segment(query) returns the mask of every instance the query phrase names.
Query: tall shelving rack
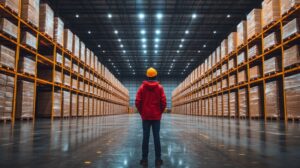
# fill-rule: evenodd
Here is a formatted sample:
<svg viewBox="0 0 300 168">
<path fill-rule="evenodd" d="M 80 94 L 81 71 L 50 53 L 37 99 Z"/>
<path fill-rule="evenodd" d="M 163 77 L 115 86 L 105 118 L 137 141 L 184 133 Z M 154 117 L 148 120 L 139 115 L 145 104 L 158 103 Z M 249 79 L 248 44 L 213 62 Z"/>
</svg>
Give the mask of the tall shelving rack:
<svg viewBox="0 0 300 168">
<path fill-rule="evenodd" d="M 286 96 L 284 82 L 285 77 L 294 74 L 298 74 L 300 71 L 300 67 L 299 63 L 286 67 L 283 66 L 284 56 L 284 49 L 293 45 L 299 45 L 299 33 L 295 34 L 287 39 L 283 40 L 282 35 L 284 25 L 288 22 L 296 18 L 299 18 L 300 12 L 300 6 L 298 4 L 292 8 L 278 20 L 263 28 L 262 32 L 247 40 L 247 42 L 237 48 L 232 52 L 227 55 L 203 74 L 199 72 L 199 68 L 194 71 L 181 85 L 173 91 L 172 98 L 173 105 L 172 112 L 175 113 L 190 115 L 213 116 L 227 117 L 248 118 L 263 118 L 264 120 L 273 118 L 287 121 L 289 119 L 299 119 L 288 116 L 286 108 Z M 269 116 L 266 110 L 265 95 L 266 83 L 270 81 L 278 81 L 279 85 L 280 113 L 278 117 Z M 237 65 L 237 60 L 234 64 L 234 68 L 221 73 L 218 77 L 213 78 L 213 73 L 221 69 L 223 64 L 228 67 L 229 60 L 234 59 L 236 61 L 239 53 L 244 52 L 247 54 L 250 48 L 253 44 L 261 46 L 261 54 L 246 60 L 241 64 Z M 258 86 L 262 89 L 260 93 L 262 113 L 260 116 L 253 116 L 250 112 L 251 107 L 249 103 L 250 97 L 250 89 L 254 86 Z M 264 65 L 266 58 L 272 55 L 278 58 L 279 70 L 265 75 L 264 71 Z M 238 105 L 239 105 L 239 92 L 245 88 L 247 97 L 246 101 L 248 109 L 247 110 L 248 112 L 246 116 L 240 116 Z M 278 44 L 264 50 L 263 41 L 266 36 L 275 31 L 280 37 Z M 261 66 L 260 77 L 254 79 L 250 79 L 250 68 L 255 64 Z M 235 92 L 237 97 L 236 100 L 235 105 L 237 112 L 232 116 L 230 112 L 230 93 Z M 238 72 L 241 70 L 245 70 L 247 75 L 246 81 L 238 84 Z M 224 114 L 224 102 L 223 95 L 228 95 L 228 104 L 225 104 L 228 108 L 228 113 Z M 235 75 L 234 86 L 228 86 L 230 75 Z M 222 80 L 225 80 L 227 84 L 225 88 L 223 86 Z M 218 81 L 221 89 L 218 90 Z M 222 97 L 220 103 L 219 101 L 218 97 Z M 221 109 L 219 109 L 219 103 L 221 104 Z M 207 91 L 211 88 L 211 92 Z M 216 101 L 212 101 L 214 97 Z M 213 110 L 209 108 L 214 107 Z M 211 104 L 212 102 L 216 104 Z"/>
<path fill-rule="evenodd" d="M 115 114 L 128 113 L 129 101 L 129 94 L 127 89 L 102 65 L 96 69 L 90 66 L 84 62 L 62 46 L 57 43 L 46 34 L 39 31 L 39 28 L 25 21 L 21 17 L 21 0 L 19 0 L 19 12 L 17 13 L 12 10 L 7 6 L 0 4 L 0 16 L 6 18 L 11 22 L 16 24 L 18 29 L 17 38 L 15 38 L 4 32 L 0 32 L 0 38 L 1 44 L 8 46 L 15 50 L 15 67 L 13 68 L 8 67 L 0 63 L 0 73 L 5 74 L 14 78 L 14 86 L 12 108 L 11 117 L 3 120 L 11 120 L 14 124 L 16 117 L 17 96 L 18 88 L 17 81 L 22 80 L 34 82 L 34 103 L 33 122 L 35 119 L 38 99 L 36 100 L 38 92 L 44 89 L 52 92 L 51 101 L 52 103 L 51 108 L 52 108 L 50 117 L 54 120 L 53 107 L 54 91 L 60 90 L 61 96 L 65 90 L 71 94 L 70 98 L 72 102 L 72 94 L 76 94 L 77 100 L 76 106 L 77 112 L 79 107 L 78 100 L 78 95 L 89 98 L 92 102 L 93 108 L 88 111 L 88 116 L 110 115 Z M 35 75 L 19 72 L 19 66 L 18 68 L 21 53 L 25 53 L 34 56 L 35 66 Z M 24 30 L 34 33 L 36 40 L 36 49 L 33 48 L 21 43 L 21 35 Z M 67 74 L 70 76 L 71 82 L 69 86 L 63 84 L 64 79 L 64 75 L 61 75 L 61 83 L 55 82 L 55 77 L 56 69 L 63 74 Z M 62 58 L 69 57 L 72 64 L 70 68 L 65 67 L 64 63 L 62 64 L 57 63 L 56 56 L 58 52 L 62 54 Z M 51 80 L 44 79 L 39 76 L 39 74 L 46 69 L 53 71 Z M 76 73 L 73 68 L 74 64 L 84 69 L 84 76 L 80 75 L 79 70 Z M 89 86 L 87 91 L 85 88 L 83 91 L 79 89 L 79 81 L 82 81 L 84 84 Z M 72 88 L 73 77 L 77 82 L 77 88 Z M 71 114 L 66 117 L 77 116 L 80 113 L 75 114 Z M 88 106 L 89 102 L 83 102 L 83 106 Z M 45 53 L 53 56 L 49 58 L 45 56 Z M 86 78 L 87 73 L 90 74 L 90 78 Z M 61 116 L 59 117 L 63 117 L 63 110 L 61 110 Z M 61 97 L 61 109 L 62 109 L 62 95 Z M 72 104 L 70 103 L 70 111 L 72 108 Z"/>
</svg>

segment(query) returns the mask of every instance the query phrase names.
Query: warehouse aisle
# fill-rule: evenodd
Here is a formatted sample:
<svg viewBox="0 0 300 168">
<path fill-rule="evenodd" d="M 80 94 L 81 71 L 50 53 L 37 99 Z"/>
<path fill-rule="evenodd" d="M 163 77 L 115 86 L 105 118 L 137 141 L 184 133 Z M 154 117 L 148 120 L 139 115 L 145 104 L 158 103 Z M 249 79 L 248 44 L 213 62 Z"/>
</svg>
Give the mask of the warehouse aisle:
<svg viewBox="0 0 300 168">
<path fill-rule="evenodd" d="M 87 119 L 76 119 L 61 121 L 57 120 L 51 123 L 49 120 L 38 121 L 34 126 L 32 123 L 17 123 L 14 129 L 10 129 L 10 124 L 5 125 L 1 124 L 0 135 L 0 167 L 56 167 L 138 167 L 141 151 L 140 152 L 142 134 L 140 117 L 136 114 L 132 115 L 122 115 L 116 116 L 98 117 Z M 164 167 L 182 167 L 187 168 L 200 167 L 204 167 L 208 168 L 213 167 L 284 167 L 295 167 L 299 165 L 300 149 L 300 129 L 299 124 L 290 124 L 286 127 L 275 122 L 265 124 L 259 121 L 241 121 L 202 117 L 175 115 L 168 114 L 164 116 L 161 133 L 163 157 L 165 163 Z M 154 167 L 153 152 L 150 155 L 150 167 Z M 153 147 L 152 138 L 151 140 L 151 148 Z"/>
</svg>

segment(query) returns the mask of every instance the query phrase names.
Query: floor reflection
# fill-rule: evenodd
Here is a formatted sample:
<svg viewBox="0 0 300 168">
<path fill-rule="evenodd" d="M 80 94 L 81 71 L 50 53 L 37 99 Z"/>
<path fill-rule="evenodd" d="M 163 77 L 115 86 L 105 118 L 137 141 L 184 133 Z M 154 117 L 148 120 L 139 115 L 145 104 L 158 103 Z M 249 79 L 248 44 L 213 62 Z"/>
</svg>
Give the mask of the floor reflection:
<svg viewBox="0 0 300 168">
<path fill-rule="evenodd" d="M 0 124 L 0 167 L 31 167 L 53 167 L 57 168 L 62 167 L 114 167 L 112 168 L 138 167 L 139 160 L 141 155 L 141 144 L 142 134 L 140 117 L 137 115 L 127 115 L 87 118 L 72 119 L 68 120 L 55 120 L 52 122 L 48 120 L 39 120 L 34 123 L 28 122 L 16 123 L 14 127 L 8 124 Z M 300 125 L 291 123 L 287 125 L 280 122 L 268 122 L 201 117 L 174 115 L 164 115 L 162 122 L 161 134 L 162 148 L 162 157 L 165 163 L 163 167 L 178 167 L 182 168 L 215 167 L 298 167 L 300 154 Z M 149 167 L 154 167 L 154 150 L 150 150 L 149 161 Z M 150 149 L 153 149 L 153 138 L 150 141 Z"/>
</svg>

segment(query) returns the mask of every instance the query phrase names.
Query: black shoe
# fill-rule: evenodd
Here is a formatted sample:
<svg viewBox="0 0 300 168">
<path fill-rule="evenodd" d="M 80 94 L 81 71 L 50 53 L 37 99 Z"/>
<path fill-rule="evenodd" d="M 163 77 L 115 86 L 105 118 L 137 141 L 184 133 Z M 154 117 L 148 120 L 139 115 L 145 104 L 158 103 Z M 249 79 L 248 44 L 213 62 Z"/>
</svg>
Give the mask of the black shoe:
<svg viewBox="0 0 300 168">
<path fill-rule="evenodd" d="M 159 159 L 156 159 L 155 164 L 155 166 L 159 166 L 163 165 L 163 160 Z"/>
<path fill-rule="evenodd" d="M 148 164 L 148 160 L 144 159 L 140 160 L 140 165 L 145 166 L 149 165 Z"/>
</svg>

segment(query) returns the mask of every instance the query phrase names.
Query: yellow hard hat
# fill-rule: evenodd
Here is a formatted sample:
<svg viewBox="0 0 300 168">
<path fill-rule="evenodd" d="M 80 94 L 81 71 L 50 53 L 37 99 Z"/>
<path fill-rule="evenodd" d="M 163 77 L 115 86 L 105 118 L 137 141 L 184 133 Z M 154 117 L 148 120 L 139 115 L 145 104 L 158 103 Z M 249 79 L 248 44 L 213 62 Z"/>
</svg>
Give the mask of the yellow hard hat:
<svg viewBox="0 0 300 168">
<path fill-rule="evenodd" d="M 157 70 L 152 67 L 148 68 L 146 73 L 147 77 L 151 77 L 150 78 L 158 76 L 157 75 Z"/>
</svg>

